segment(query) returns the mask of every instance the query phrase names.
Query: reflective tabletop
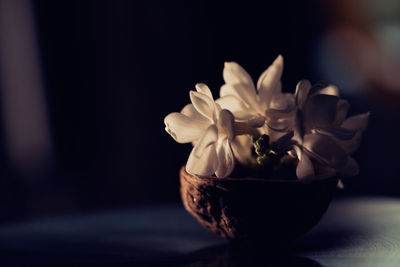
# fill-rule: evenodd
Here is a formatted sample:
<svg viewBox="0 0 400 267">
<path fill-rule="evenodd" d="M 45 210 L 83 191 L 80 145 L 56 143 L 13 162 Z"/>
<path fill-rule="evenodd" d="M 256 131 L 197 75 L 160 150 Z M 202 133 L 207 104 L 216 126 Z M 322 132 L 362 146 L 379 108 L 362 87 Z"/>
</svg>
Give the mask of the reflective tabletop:
<svg viewBox="0 0 400 267">
<path fill-rule="evenodd" d="M 256 250 L 250 253 L 221 239 L 202 227 L 178 204 L 144 206 L 128 209 L 86 214 L 80 214 L 0 225 L 0 264 L 21 265 L 107 265 L 114 264 L 132 266 L 251 266 L 400 266 L 400 200 L 394 198 L 362 197 L 335 199 L 322 219 L 312 230 L 285 249 L 273 249 L 273 244 L 259 245 Z"/>
</svg>

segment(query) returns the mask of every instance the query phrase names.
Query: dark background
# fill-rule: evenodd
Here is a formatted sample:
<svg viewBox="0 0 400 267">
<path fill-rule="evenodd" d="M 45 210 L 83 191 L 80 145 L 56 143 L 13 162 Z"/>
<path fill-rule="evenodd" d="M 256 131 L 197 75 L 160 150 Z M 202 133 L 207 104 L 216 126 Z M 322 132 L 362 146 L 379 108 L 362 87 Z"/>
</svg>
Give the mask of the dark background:
<svg viewBox="0 0 400 267">
<path fill-rule="evenodd" d="M 168 113 L 179 110 L 189 102 L 189 92 L 198 81 L 208 83 L 216 99 L 222 82 L 223 61 L 237 61 L 256 79 L 280 53 L 285 60 L 283 79 L 284 90 L 292 93 L 299 79 L 307 78 L 314 82 L 325 80 L 339 85 L 343 96 L 351 102 L 351 114 L 371 111 L 371 119 L 360 148 L 355 156 L 360 165 L 361 172 L 359 176 L 344 180 L 345 190 L 338 193 L 345 195 L 368 194 L 382 194 L 400 196 L 399 157 L 400 54 L 396 45 L 400 45 L 399 6 L 395 1 L 289 1 L 240 2 L 222 1 L 22 1 L 0 0 L 3 12 L 1 40 L 9 40 L 8 34 L 15 34 L 14 38 L 18 41 L 18 20 L 26 23 L 34 32 L 31 46 L 35 47 L 37 79 L 41 81 L 39 89 L 34 92 L 45 99 L 40 107 L 46 112 L 42 117 L 48 130 L 48 143 L 43 150 L 41 144 L 35 144 L 35 153 L 27 153 L 22 159 L 13 157 L 13 135 L 8 131 L 9 123 L 15 121 L 28 125 L 22 136 L 34 135 L 39 126 L 18 112 L 18 104 L 10 114 L 7 95 L 15 89 L 5 82 L 0 83 L 2 110 L 0 114 L 0 217 L 5 220 L 120 207 L 156 202 L 179 201 L 178 171 L 187 159 L 192 146 L 177 144 L 164 130 L 163 119 Z M 11 75 L 6 70 L 13 60 L 0 60 L 3 81 Z M 25 72 L 17 69 L 12 76 L 17 82 Z M 14 12 L 11 19 L 7 16 L 5 7 Z M 3 47 L 3 58 L 10 52 Z M 22 9 L 32 15 L 28 18 Z M 26 107 L 27 114 L 34 114 Z"/>
</svg>

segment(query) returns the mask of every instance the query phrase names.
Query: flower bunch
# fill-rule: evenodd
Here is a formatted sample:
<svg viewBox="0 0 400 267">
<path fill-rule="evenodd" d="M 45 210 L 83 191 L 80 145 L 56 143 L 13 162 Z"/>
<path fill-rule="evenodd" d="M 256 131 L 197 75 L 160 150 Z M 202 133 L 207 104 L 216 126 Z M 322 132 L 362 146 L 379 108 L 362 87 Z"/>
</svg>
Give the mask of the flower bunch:
<svg viewBox="0 0 400 267">
<path fill-rule="evenodd" d="M 206 84 L 195 84 L 196 91 L 190 91 L 191 104 L 186 105 L 181 111 L 168 114 L 164 120 L 167 132 L 179 143 L 192 143 L 193 147 L 186 165 L 186 172 L 201 177 L 215 176 L 222 178 L 231 174 L 237 163 L 255 168 L 267 169 L 273 172 L 278 172 L 280 168 L 287 168 L 288 163 L 294 167 L 298 179 L 304 181 L 325 178 L 337 175 L 349 176 L 358 174 L 358 165 L 350 154 L 357 149 L 369 118 L 369 112 L 347 118 L 349 103 L 339 97 L 339 91 L 337 87 L 320 83 L 313 86 L 305 79 L 298 83 L 294 94 L 282 92 L 281 78 L 283 70 L 283 58 L 279 55 L 275 60 L 261 75 L 255 85 L 249 74 L 236 62 L 226 62 L 223 71 L 224 83 L 220 90 L 220 98 L 215 100 Z"/>
</svg>

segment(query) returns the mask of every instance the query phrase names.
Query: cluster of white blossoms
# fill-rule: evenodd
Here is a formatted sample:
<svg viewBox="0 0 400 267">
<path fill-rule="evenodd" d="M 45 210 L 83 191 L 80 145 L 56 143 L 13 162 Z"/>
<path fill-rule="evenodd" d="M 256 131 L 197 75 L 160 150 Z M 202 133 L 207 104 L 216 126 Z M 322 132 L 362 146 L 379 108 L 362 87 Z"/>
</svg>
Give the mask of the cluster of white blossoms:
<svg viewBox="0 0 400 267">
<path fill-rule="evenodd" d="M 319 85 L 313 86 L 306 80 L 299 81 L 294 94 L 282 93 L 281 79 L 283 68 L 283 58 L 279 55 L 273 63 L 263 72 L 255 85 L 249 74 L 236 62 L 226 62 L 223 71 L 224 84 L 220 90 L 220 98 L 214 100 L 210 89 L 204 84 L 196 84 L 196 91 L 190 91 L 191 104 L 186 105 L 181 111 L 169 114 L 165 118 L 166 131 L 179 143 L 192 143 L 193 147 L 186 165 L 186 172 L 201 177 L 208 177 L 214 174 L 220 178 L 229 176 L 234 169 L 236 163 L 254 162 L 253 141 L 262 136 L 267 135 L 271 146 L 282 155 L 287 155 L 293 158 L 296 165 L 296 174 L 298 179 L 304 181 L 325 178 L 337 175 L 350 176 L 358 173 L 358 165 L 350 155 L 358 148 L 362 133 L 367 125 L 369 113 L 362 114 L 346 118 L 349 107 L 347 100 L 340 99 L 338 88 L 331 85 L 327 86 Z"/>
</svg>

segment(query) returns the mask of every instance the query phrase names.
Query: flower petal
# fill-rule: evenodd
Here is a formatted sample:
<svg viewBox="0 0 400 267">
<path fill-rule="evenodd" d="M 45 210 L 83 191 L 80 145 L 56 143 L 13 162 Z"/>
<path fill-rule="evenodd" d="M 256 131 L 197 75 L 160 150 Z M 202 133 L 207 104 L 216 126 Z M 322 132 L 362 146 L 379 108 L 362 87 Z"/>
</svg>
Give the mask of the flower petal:
<svg viewBox="0 0 400 267">
<path fill-rule="evenodd" d="M 220 95 L 222 97 L 229 95 L 233 95 L 236 96 L 252 109 L 255 110 L 258 106 L 256 94 L 256 92 L 254 88 L 247 86 L 243 84 L 223 84 L 225 85 L 221 86 Z"/>
<path fill-rule="evenodd" d="M 194 107 L 193 104 L 188 104 L 181 110 L 181 114 L 188 116 L 189 118 L 197 120 L 202 121 L 208 124 L 210 123 L 209 119 L 200 114 Z"/>
<path fill-rule="evenodd" d="M 349 156 L 347 160 L 347 163 L 345 167 L 339 170 L 339 174 L 345 176 L 354 176 L 359 174 L 359 167 L 357 163 L 353 158 Z"/>
<path fill-rule="evenodd" d="M 302 144 L 304 135 L 304 116 L 302 112 L 298 109 L 296 112 L 294 124 L 294 134 L 293 138 L 298 144 Z"/>
<path fill-rule="evenodd" d="M 299 108 L 299 109 L 303 109 L 304 106 L 307 100 L 311 87 L 311 83 L 307 80 L 302 80 L 297 84 L 296 88 L 295 95 L 296 102 Z"/>
<path fill-rule="evenodd" d="M 336 139 L 337 142 L 344 151 L 348 154 L 350 154 L 357 150 L 361 141 L 362 134 L 361 132 L 357 132 L 353 138 L 349 140 L 342 140 Z"/>
<path fill-rule="evenodd" d="M 255 90 L 254 85 L 251 77 L 238 63 L 234 62 L 225 62 L 223 72 L 223 77 L 226 84 L 234 85 L 235 84 L 242 84 L 253 88 L 249 88 Z"/>
<path fill-rule="evenodd" d="M 294 146 L 298 158 L 300 159 L 296 168 L 296 174 L 299 180 L 302 181 L 306 182 L 311 180 L 315 175 L 315 173 L 313 165 L 309 157 L 304 153 L 301 150 L 298 146 Z"/>
<path fill-rule="evenodd" d="M 218 160 L 218 166 L 216 171 L 215 172 L 216 176 L 220 178 L 227 177 L 233 171 L 235 164 L 235 162 L 232 150 L 229 142 L 227 138 L 222 138 L 224 139 L 219 139 L 217 143 L 216 144 L 216 149 Z"/>
<path fill-rule="evenodd" d="M 200 177 L 208 177 L 214 174 L 218 166 L 218 159 L 216 151 L 216 147 L 215 142 L 204 149 L 202 154 L 198 155 L 193 149 L 188 159 L 186 166 L 186 171 L 192 175 L 196 175 Z"/>
<path fill-rule="evenodd" d="M 292 125 L 292 120 L 289 118 L 281 118 L 279 119 L 266 121 L 266 123 L 265 123 L 268 127 L 270 129 L 274 131 L 282 132 L 283 131 L 288 131 L 289 129 Z"/>
<path fill-rule="evenodd" d="M 347 119 L 342 123 L 342 127 L 349 130 L 355 130 L 356 132 L 355 136 L 352 139 L 348 140 L 337 140 L 337 141 L 347 154 L 353 153 L 356 149 L 357 150 L 361 141 L 363 132 L 367 126 L 370 113 L 368 112 L 366 113 L 361 114 L 354 116 L 353 116 Z"/>
<path fill-rule="evenodd" d="M 364 131 L 367 126 L 369 117 L 370 116 L 370 112 L 366 112 L 368 113 L 365 113 L 353 116 L 348 118 L 343 122 L 341 126 L 346 129 L 361 131 Z"/>
<path fill-rule="evenodd" d="M 228 96 L 232 95 L 237 97 L 238 98 L 242 101 L 244 101 L 245 104 L 248 105 L 248 103 L 246 103 L 242 97 L 232 85 L 228 84 L 225 84 L 221 86 L 220 91 L 220 98 L 227 96 Z"/>
<path fill-rule="evenodd" d="M 341 99 L 340 98 L 337 104 L 336 113 L 335 119 L 333 123 L 335 125 L 340 126 L 346 118 L 350 106 L 348 102 L 348 101 Z"/>
<path fill-rule="evenodd" d="M 234 127 L 234 117 L 232 113 L 228 110 L 227 109 L 223 109 L 220 113 L 219 115 L 219 119 L 217 123 L 219 129 L 227 136 L 229 141 L 234 139 L 235 134 Z"/>
<path fill-rule="evenodd" d="M 254 111 L 249 108 L 248 105 L 235 95 L 226 95 L 216 100 L 216 103 L 220 105 L 222 109 L 227 109 L 231 111 L 234 115 L 236 119 L 241 120 L 246 120 L 250 118 L 254 117 Z"/>
<path fill-rule="evenodd" d="M 313 179 L 314 180 L 319 180 L 337 176 L 338 174 L 337 170 L 333 168 L 316 163 L 314 163 L 313 166 L 314 166 L 315 176 Z"/>
<path fill-rule="evenodd" d="M 306 134 L 302 145 L 305 153 L 319 162 L 324 165 L 337 169 L 341 169 L 346 165 L 347 161 L 347 155 L 343 149 L 333 140 L 329 137 L 325 135 L 317 134 Z"/>
<path fill-rule="evenodd" d="M 201 120 L 194 119 L 180 113 L 175 112 L 170 114 L 165 117 L 164 122 L 166 126 L 165 130 L 179 143 L 186 143 L 195 141 L 199 139 L 210 124 L 210 122 L 206 122 Z"/>
<path fill-rule="evenodd" d="M 319 81 L 315 83 L 314 83 L 311 88 L 309 94 L 310 96 L 320 94 L 319 92 L 325 88 L 329 86 L 329 84 L 328 84 L 324 81 Z"/>
<path fill-rule="evenodd" d="M 330 85 L 321 89 L 316 92 L 318 94 L 322 94 L 335 96 L 339 96 L 339 90 L 336 86 L 332 85 Z"/>
<path fill-rule="evenodd" d="M 214 99 L 212 95 L 211 91 L 207 85 L 203 83 L 197 83 L 195 86 L 195 87 L 197 91 L 197 92 L 202 93 L 206 95 L 213 100 Z"/>
<path fill-rule="evenodd" d="M 248 135 L 239 135 L 241 136 L 236 136 L 232 142 L 231 143 L 231 147 L 235 157 L 238 161 L 244 164 L 249 162 L 252 158 L 252 152 L 251 150 L 253 145 L 252 138 Z"/>
<path fill-rule="evenodd" d="M 269 105 L 269 109 L 273 109 L 281 111 L 286 113 L 292 111 L 295 107 L 295 102 L 294 98 L 292 94 L 286 94 L 278 93 L 271 97 Z"/>
<path fill-rule="evenodd" d="M 216 125 L 211 125 L 206 130 L 201 138 L 194 147 L 191 152 L 188 160 L 186 166 L 186 171 L 191 174 L 201 176 L 209 176 L 214 173 L 218 166 L 218 160 L 216 150 L 216 143 L 218 136 L 218 131 Z"/>
<path fill-rule="evenodd" d="M 322 134 L 323 134 L 337 138 L 341 140 L 349 140 L 351 139 L 355 136 L 356 132 L 356 131 L 338 127 L 332 127 L 329 126 L 325 127 L 320 127 L 313 130 L 312 132 L 316 132 Z"/>
<path fill-rule="evenodd" d="M 259 79 L 257 83 L 257 87 L 258 93 L 260 97 L 260 101 L 264 103 L 269 103 L 274 95 L 280 92 L 280 80 L 282 75 L 283 69 L 283 58 L 280 54 L 275 60 L 272 65 L 269 66 L 266 71 L 263 72 Z"/>
<path fill-rule="evenodd" d="M 290 157 L 295 158 L 297 158 L 297 154 L 295 150 L 293 148 L 291 151 L 290 149 L 287 153 Z"/>
<path fill-rule="evenodd" d="M 336 108 L 339 98 L 335 96 L 319 94 L 318 95 L 314 95 L 309 98 L 308 99 L 304 107 L 304 112 L 305 120 L 313 123 L 315 127 L 323 127 L 332 125 L 335 119 L 336 115 Z"/>
<path fill-rule="evenodd" d="M 272 84 L 273 85 L 276 86 L 279 81 L 280 81 L 283 70 L 284 61 L 282 55 L 278 55 L 276 59 L 274 61 L 260 76 L 257 83 L 257 89 L 260 91 L 261 88 L 266 89 L 270 88 Z"/>
<path fill-rule="evenodd" d="M 216 126 L 214 125 L 210 125 L 204 132 L 200 139 L 194 147 L 194 152 L 198 158 L 202 154 L 204 149 L 210 145 L 216 142 L 218 138 L 218 130 Z"/>
<path fill-rule="evenodd" d="M 198 112 L 211 121 L 214 122 L 216 119 L 215 109 L 216 109 L 214 101 L 209 97 L 205 94 L 194 91 L 190 91 L 190 98 L 193 105 Z"/>
<path fill-rule="evenodd" d="M 292 120 L 294 119 L 294 115 L 296 114 L 294 109 L 288 110 L 283 110 L 269 109 L 265 111 L 266 121 L 270 122 L 271 121 L 276 121 L 285 119 Z"/>
<path fill-rule="evenodd" d="M 263 116 L 257 115 L 259 116 L 253 117 L 247 120 L 247 124 L 252 127 L 257 128 L 258 128 L 264 125 L 265 123 L 265 118 Z"/>
</svg>

